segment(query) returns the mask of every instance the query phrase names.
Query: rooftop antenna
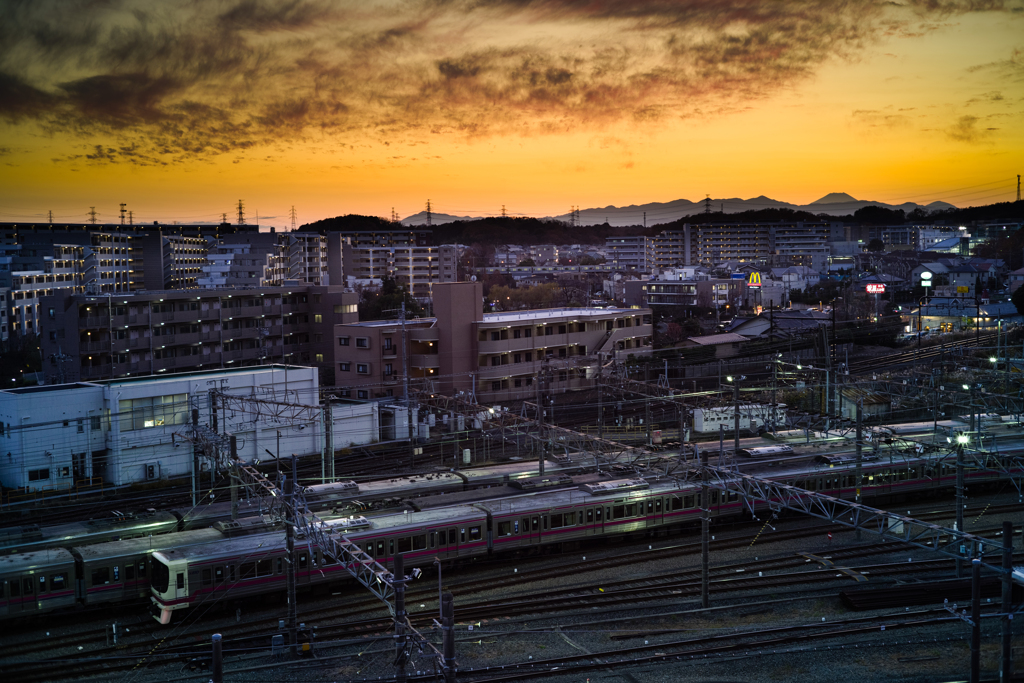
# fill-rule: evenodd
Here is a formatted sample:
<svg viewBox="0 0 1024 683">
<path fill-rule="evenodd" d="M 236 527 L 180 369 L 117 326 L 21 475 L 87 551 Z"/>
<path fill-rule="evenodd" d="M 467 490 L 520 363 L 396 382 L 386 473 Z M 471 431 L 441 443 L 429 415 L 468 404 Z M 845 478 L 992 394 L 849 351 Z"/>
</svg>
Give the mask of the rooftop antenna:
<svg viewBox="0 0 1024 683">
<path fill-rule="evenodd" d="M 290 209 L 291 226 L 291 230 L 294 232 L 296 229 L 296 222 L 297 214 L 294 205 Z"/>
<path fill-rule="evenodd" d="M 244 211 L 244 207 L 243 200 L 239 199 L 237 206 L 237 225 L 245 225 Z"/>
<path fill-rule="evenodd" d="M 126 204 L 122 202 L 119 204 L 120 210 L 120 222 L 122 226 L 125 225 L 126 217 Z"/>
<path fill-rule="evenodd" d="M 94 206 L 91 206 L 88 215 L 90 216 L 89 221 L 91 224 L 95 225 L 97 221 L 97 213 Z"/>
</svg>

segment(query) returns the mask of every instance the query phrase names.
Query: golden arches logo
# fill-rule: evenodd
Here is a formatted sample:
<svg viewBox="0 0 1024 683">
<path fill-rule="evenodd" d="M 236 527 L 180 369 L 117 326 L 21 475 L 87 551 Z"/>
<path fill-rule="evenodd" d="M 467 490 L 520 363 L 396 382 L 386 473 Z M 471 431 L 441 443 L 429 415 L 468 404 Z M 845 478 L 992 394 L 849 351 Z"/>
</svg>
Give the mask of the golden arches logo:
<svg viewBox="0 0 1024 683">
<path fill-rule="evenodd" d="M 749 287 L 756 288 L 760 288 L 762 285 L 760 272 L 752 272 L 749 277 L 747 283 Z"/>
</svg>

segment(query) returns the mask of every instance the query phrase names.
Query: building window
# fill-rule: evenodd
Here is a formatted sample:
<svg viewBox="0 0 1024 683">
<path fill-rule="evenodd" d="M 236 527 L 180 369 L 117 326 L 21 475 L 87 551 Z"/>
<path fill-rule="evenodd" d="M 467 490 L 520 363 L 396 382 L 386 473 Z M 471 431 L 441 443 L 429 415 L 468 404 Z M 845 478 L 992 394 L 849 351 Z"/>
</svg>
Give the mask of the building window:
<svg viewBox="0 0 1024 683">
<path fill-rule="evenodd" d="M 384 374 L 388 376 L 392 375 L 393 373 L 393 364 L 389 363 L 385 365 L 384 370 Z"/>
<path fill-rule="evenodd" d="M 368 399 L 368 391 L 366 390 L 358 390 L 357 393 L 357 398 L 362 399 Z"/>
<path fill-rule="evenodd" d="M 521 338 L 521 330 L 517 329 L 516 329 L 514 330 L 513 331 L 513 339 L 517 339 Z"/>
<path fill-rule="evenodd" d="M 321 334 L 313 334 L 313 341 L 316 343 L 322 343 L 323 339 L 323 335 Z"/>
<path fill-rule="evenodd" d="M 322 353 L 318 353 L 316 354 L 315 355 L 315 362 L 322 363 L 324 359 L 324 357 Z"/>
<path fill-rule="evenodd" d="M 350 338 L 348 337 L 339 337 L 338 340 L 339 346 L 349 346 L 350 344 Z"/>
<path fill-rule="evenodd" d="M 500 332 L 498 331 L 493 331 L 490 333 L 490 337 L 491 341 L 496 341 L 500 340 Z"/>
<path fill-rule="evenodd" d="M 491 366 L 500 366 L 501 364 L 501 358 L 500 356 L 496 356 L 491 358 Z"/>
<path fill-rule="evenodd" d="M 393 347 L 393 343 L 392 338 L 384 338 L 383 341 L 383 348 L 386 350 L 391 350 Z"/>
<path fill-rule="evenodd" d="M 321 314 L 314 314 L 314 323 L 321 323 L 323 322 Z"/>
<path fill-rule="evenodd" d="M 533 378 L 526 378 L 526 380 L 525 382 L 527 387 L 532 386 L 533 382 Z"/>
<path fill-rule="evenodd" d="M 491 389 L 495 391 L 500 390 L 501 388 L 501 382 L 499 381 L 495 381 L 491 383 Z"/>
<path fill-rule="evenodd" d="M 365 337 L 356 338 L 356 347 L 359 348 L 365 348 L 363 349 L 369 348 L 369 339 Z"/>
<path fill-rule="evenodd" d="M 531 352 L 526 352 L 525 354 L 525 358 L 526 362 L 532 362 L 533 358 L 533 353 Z"/>
<path fill-rule="evenodd" d="M 521 354 L 514 354 L 514 363 L 518 363 L 522 362 L 522 358 Z"/>
<path fill-rule="evenodd" d="M 350 369 L 351 363 L 347 362 L 341 362 L 340 364 L 339 362 L 339 367 L 340 371 L 348 372 Z"/>
<path fill-rule="evenodd" d="M 558 329 L 558 333 L 561 334 L 565 334 L 567 330 L 567 326 L 565 325 L 559 325 Z"/>
<path fill-rule="evenodd" d="M 514 382 L 514 386 L 518 388 L 522 386 L 522 379 L 515 379 Z"/>
<path fill-rule="evenodd" d="M 35 481 L 46 480 L 50 478 L 49 469 L 39 469 L 35 470 L 28 470 L 28 477 L 29 481 Z"/>
<path fill-rule="evenodd" d="M 550 336 L 554 334 L 554 330 L 553 326 L 548 326 L 544 328 L 544 332 L 545 336 Z"/>
<path fill-rule="evenodd" d="M 362 374 L 369 374 L 369 364 L 357 364 L 357 373 Z"/>
<path fill-rule="evenodd" d="M 532 329 L 527 327 L 524 331 L 524 335 L 527 339 L 532 337 Z"/>
</svg>

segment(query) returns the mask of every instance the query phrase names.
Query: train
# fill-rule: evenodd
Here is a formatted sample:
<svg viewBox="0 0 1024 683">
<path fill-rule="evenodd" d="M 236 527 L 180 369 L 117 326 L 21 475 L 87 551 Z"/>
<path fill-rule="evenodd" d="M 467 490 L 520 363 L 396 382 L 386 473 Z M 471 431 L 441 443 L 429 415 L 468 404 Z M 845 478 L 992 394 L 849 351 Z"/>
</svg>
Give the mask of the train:
<svg viewBox="0 0 1024 683">
<path fill-rule="evenodd" d="M 554 486 L 537 485 L 535 477 L 477 492 L 452 495 L 442 491 L 417 499 L 417 505 L 343 517 L 326 522 L 345 528 L 345 535 L 386 567 L 397 553 L 403 553 L 407 566 L 430 565 L 437 559 L 449 563 L 496 554 L 534 551 L 556 545 L 639 533 L 656 534 L 699 520 L 701 505 L 699 484 L 688 480 L 629 478 L 607 474 L 578 476 L 555 475 L 544 478 Z M 276 592 L 284 587 L 284 535 L 279 529 L 261 528 L 259 518 L 218 524 L 210 528 L 126 540 L 48 549 L 0 556 L 0 620 L 6 621 L 67 609 L 149 601 L 155 619 L 169 624 L 175 611 Z M 897 464 L 876 461 L 863 464 L 864 499 L 880 499 L 930 493 L 954 486 L 956 465 L 931 455 L 914 455 Z M 771 477 L 805 489 L 850 499 L 854 494 L 855 470 L 851 464 L 814 463 L 791 467 Z M 304 539 L 297 544 L 297 576 L 301 588 L 348 579 L 347 570 Z M 743 514 L 743 503 L 733 495 L 712 491 L 706 506 L 714 517 L 735 517 Z M 998 473 L 973 469 L 967 473 L 968 485 L 978 486 L 999 480 Z"/>
<path fill-rule="evenodd" d="M 753 458 L 767 458 L 793 455 L 795 452 L 791 446 L 785 445 L 774 445 L 772 446 L 758 447 L 740 448 L 736 453 L 741 456 Z"/>
<path fill-rule="evenodd" d="M 757 430 L 760 426 L 767 430 L 784 429 L 787 423 L 786 404 L 776 404 L 774 411 L 774 418 L 772 406 L 765 404 L 741 404 L 739 408 L 739 429 L 744 430 Z M 727 432 L 734 431 L 736 407 L 732 406 L 722 406 L 724 407 L 698 408 L 693 411 L 693 430 L 698 433 L 709 433 L 718 431 L 721 426 Z"/>
<path fill-rule="evenodd" d="M 0 528 L 0 555 L 54 548 L 122 540 L 210 527 L 232 519 L 231 502 L 209 500 L 192 508 L 163 510 L 149 509 L 130 513 L 114 512 L 106 516 L 78 522 L 45 526 L 30 524 Z M 303 487 L 305 498 L 310 511 L 322 514 L 342 514 L 400 506 L 406 501 L 419 496 L 458 492 L 499 485 L 534 476 L 536 471 L 531 463 L 520 462 L 488 467 L 380 479 L 363 482 L 340 481 Z M 239 503 L 239 517 L 260 516 L 263 512 L 258 498 L 244 498 Z M 546 471 L 559 472 L 565 463 L 546 462 Z"/>
</svg>

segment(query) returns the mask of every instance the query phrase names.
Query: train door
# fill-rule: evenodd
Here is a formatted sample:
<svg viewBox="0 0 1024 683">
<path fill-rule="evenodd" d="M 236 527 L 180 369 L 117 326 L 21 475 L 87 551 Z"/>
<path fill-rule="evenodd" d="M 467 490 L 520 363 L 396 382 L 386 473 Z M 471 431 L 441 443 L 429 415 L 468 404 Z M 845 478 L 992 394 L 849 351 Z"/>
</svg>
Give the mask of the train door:
<svg viewBox="0 0 1024 683">
<path fill-rule="evenodd" d="M 35 603 L 34 582 L 31 576 L 20 576 L 11 578 L 9 587 L 11 598 L 9 602 L 9 609 L 11 614 L 16 614 L 33 611 L 35 607 Z"/>
<path fill-rule="evenodd" d="M 646 526 L 649 528 L 660 525 L 660 520 L 662 513 L 662 499 L 659 497 L 655 499 L 648 499 L 646 502 Z"/>
<path fill-rule="evenodd" d="M 178 570 L 174 572 L 175 598 L 188 598 L 187 573 L 187 566 L 183 563 L 174 569 Z"/>
<path fill-rule="evenodd" d="M 447 530 L 447 557 L 453 558 L 458 556 L 458 529 L 455 527 L 449 527 Z"/>
</svg>

